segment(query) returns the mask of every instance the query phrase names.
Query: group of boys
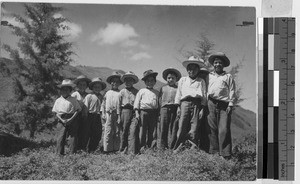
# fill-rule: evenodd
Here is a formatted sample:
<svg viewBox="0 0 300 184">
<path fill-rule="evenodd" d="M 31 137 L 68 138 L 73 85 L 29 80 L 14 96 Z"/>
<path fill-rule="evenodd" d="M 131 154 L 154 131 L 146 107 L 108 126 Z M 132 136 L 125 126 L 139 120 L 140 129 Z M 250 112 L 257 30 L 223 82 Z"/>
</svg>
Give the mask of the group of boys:
<svg viewBox="0 0 300 184">
<path fill-rule="evenodd" d="M 222 69 L 230 65 L 230 61 L 224 53 L 218 52 L 210 56 L 208 60 L 214 68 L 213 72 L 208 71 L 202 59 L 192 56 L 182 63 L 189 75 L 183 78 L 177 69 L 169 68 L 163 71 L 162 76 L 168 83 L 159 90 L 154 89 L 158 73 L 151 70 L 144 71 L 142 79 L 146 87 L 138 90 L 132 86 L 140 80 L 133 72 L 128 72 L 123 75 L 115 72 L 105 80 L 112 86 L 103 97 L 100 92 L 106 88 L 106 84 L 98 77 L 91 80 L 84 76 L 80 76 L 73 82 L 67 79 L 60 84 L 61 97 L 56 100 L 52 111 L 56 113 L 60 123 L 58 125 L 59 132 L 57 144 L 57 153 L 64 154 L 64 146 L 67 136 L 70 136 L 70 144 L 71 154 L 80 149 L 92 152 L 96 150 L 102 135 L 102 127 L 101 118 L 104 122 L 103 151 L 107 153 L 117 151 L 124 153 L 129 152 L 137 154 L 148 148 L 158 147 L 163 150 L 171 147 L 176 154 L 188 144 L 193 148 L 199 148 L 199 142 L 203 142 L 203 133 L 208 135 L 208 153 L 218 154 L 227 159 L 231 157 L 231 142 L 230 122 L 235 93 L 235 83 L 232 76 Z M 70 93 L 76 84 L 78 90 L 72 94 Z M 124 83 L 126 87 L 119 91 L 119 86 Z M 86 91 L 87 87 L 93 91 L 89 95 Z"/>
</svg>

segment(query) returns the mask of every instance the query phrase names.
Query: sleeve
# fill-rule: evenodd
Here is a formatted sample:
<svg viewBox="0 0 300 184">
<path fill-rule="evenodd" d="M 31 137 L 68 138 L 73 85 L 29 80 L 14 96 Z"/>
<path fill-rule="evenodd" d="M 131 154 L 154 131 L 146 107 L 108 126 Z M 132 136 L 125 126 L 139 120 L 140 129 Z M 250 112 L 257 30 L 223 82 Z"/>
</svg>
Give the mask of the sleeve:
<svg viewBox="0 0 300 184">
<path fill-rule="evenodd" d="M 53 112 L 58 113 L 57 104 L 57 100 L 56 100 L 53 106 L 52 111 Z"/>
<path fill-rule="evenodd" d="M 136 96 L 134 103 L 134 109 L 137 110 L 135 109 L 139 110 L 140 108 L 141 93 L 141 90 L 139 90 Z"/>
<path fill-rule="evenodd" d="M 235 82 L 232 76 L 233 75 L 229 75 L 228 83 L 229 87 L 229 106 L 233 106 L 234 100 L 235 102 L 236 94 L 236 87 Z"/>
<path fill-rule="evenodd" d="M 90 104 L 89 100 L 90 102 L 90 97 L 92 96 L 88 95 L 84 98 L 83 102 L 86 108 L 87 112 L 88 112 L 90 108 Z"/>
<path fill-rule="evenodd" d="M 163 92 L 162 94 L 163 88 L 164 87 L 161 87 L 159 92 L 158 95 L 158 103 L 161 108 L 162 102 L 162 96 Z"/>
<path fill-rule="evenodd" d="M 202 105 L 205 106 L 207 105 L 207 89 L 206 85 L 207 87 L 205 80 L 202 79 L 201 84 L 201 91 L 203 96 L 201 102 Z"/>
<path fill-rule="evenodd" d="M 74 92 L 70 95 L 73 97 L 77 99 L 77 96 L 76 92 Z"/>
<path fill-rule="evenodd" d="M 175 100 L 174 103 L 179 105 L 180 104 L 180 100 L 182 95 L 182 85 L 183 81 L 181 80 L 184 78 L 181 78 L 178 83 L 178 86 L 177 91 L 175 96 Z"/>
<path fill-rule="evenodd" d="M 118 99 L 117 110 L 117 114 L 120 114 L 121 112 L 122 98 L 122 90 L 121 90 L 118 95 Z"/>
<path fill-rule="evenodd" d="M 100 110 L 100 113 L 101 111 L 103 115 L 104 114 L 106 113 L 105 109 L 106 103 L 106 93 L 103 98 Z"/>
</svg>

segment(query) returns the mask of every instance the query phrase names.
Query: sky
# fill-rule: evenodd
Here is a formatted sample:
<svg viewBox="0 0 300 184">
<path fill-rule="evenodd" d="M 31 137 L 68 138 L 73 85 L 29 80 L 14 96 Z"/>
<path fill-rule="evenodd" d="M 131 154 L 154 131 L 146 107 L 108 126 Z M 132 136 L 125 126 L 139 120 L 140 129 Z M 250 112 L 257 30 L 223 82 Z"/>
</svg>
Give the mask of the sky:
<svg viewBox="0 0 300 184">
<path fill-rule="evenodd" d="M 165 68 L 172 67 L 178 69 L 184 77 L 187 73 L 181 62 L 185 60 L 179 50 L 192 51 L 195 49 L 195 41 L 200 38 L 200 34 L 204 34 L 215 44 L 214 51 L 220 51 L 225 53 L 231 61 L 231 65 L 224 70 L 230 71 L 230 67 L 242 62 L 242 67 L 236 79 L 237 83 L 242 86 L 242 98 L 246 98 L 240 105 L 246 109 L 256 111 L 256 25 L 244 26 L 235 26 L 245 21 L 249 21 L 256 22 L 256 11 L 254 7 L 232 7 L 192 6 L 137 5 L 115 5 L 93 4 L 55 4 L 55 6 L 60 6 L 65 8 L 65 10 L 56 15 L 66 17 L 70 22 L 64 23 L 71 28 L 68 32 L 60 32 L 66 35 L 68 40 L 74 43 L 73 49 L 76 53 L 73 65 L 82 65 L 100 67 L 108 67 L 114 69 L 120 69 L 126 71 L 133 71 L 140 79 L 145 70 L 151 69 L 159 73 L 158 80 L 165 82 L 162 78 L 162 73 Z M 3 3 L 1 20 L 6 20 L 12 24 L 19 25 L 9 14 L 14 13 L 23 14 L 24 10 L 21 4 L 9 2 L 10 3 Z M 16 47 L 17 38 L 12 35 L 9 28 L 1 26 L 1 43 L 6 43 Z M 1 57 L 8 57 L 7 53 L 1 49 Z"/>
</svg>

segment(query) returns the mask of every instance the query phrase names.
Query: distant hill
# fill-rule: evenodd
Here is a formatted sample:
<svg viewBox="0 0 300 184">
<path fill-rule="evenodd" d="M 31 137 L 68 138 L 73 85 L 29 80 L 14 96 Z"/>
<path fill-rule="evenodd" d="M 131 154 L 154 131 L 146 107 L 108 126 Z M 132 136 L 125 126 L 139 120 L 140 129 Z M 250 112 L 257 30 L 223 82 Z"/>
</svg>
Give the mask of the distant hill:
<svg viewBox="0 0 300 184">
<path fill-rule="evenodd" d="M 246 133 L 247 132 L 251 132 L 256 130 L 256 117 L 255 113 L 249 110 L 243 109 L 242 107 L 236 106 L 232 114 L 231 130 L 233 138 L 237 138 Z M 118 71 L 121 73 L 126 73 L 121 70 L 115 70 L 105 67 L 78 66 L 67 66 L 61 71 L 63 76 L 67 78 L 74 79 L 78 76 L 82 74 L 86 75 L 90 78 L 98 77 L 102 78 L 102 80 L 106 82 L 106 78 L 111 75 L 113 71 Z M 12 80 L 8 78 L 3 78 L 3 76 L 0 80 L 0 108 L 4 107 L 7 100 L 13 97 L 13 91 L 11 82 Z M 145 87 L 144 82 L 140 80 L 137 84 L 133 85 L 138 89 Z M 2 63 L 11 64 L 10 60 L 5 58 L 0 58 L 0 67 Z M 158 80 L 154 88 L 158 89 L 165 84 L 159 81 Z M 120 89 L 124 87 L 123 84 Z M 107 90 L 111 87 L 108 86 Z M 141 76 L 138 77 L 141 78 Z"/>
</svg>

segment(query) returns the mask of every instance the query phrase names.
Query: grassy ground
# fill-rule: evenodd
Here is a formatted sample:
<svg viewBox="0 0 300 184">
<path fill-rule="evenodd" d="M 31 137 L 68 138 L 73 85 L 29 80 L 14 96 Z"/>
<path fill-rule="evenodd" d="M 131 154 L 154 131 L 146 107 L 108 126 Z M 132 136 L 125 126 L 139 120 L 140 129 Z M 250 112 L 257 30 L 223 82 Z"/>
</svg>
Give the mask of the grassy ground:
<svg viewBox="0 0 300 184">
<path fill-rule="evenodd" d="M 256 139 L 254 134 L 249 134 L 242 139 L 236 145 L 233 150 L 233 158 L 230 160 L 225 160 L 217 155 L 211 155 L 202 151 L 190 150 L 185 150 L 177 154 L 173 154 L 171 150 L 163 151 L 146 150 L 143 154 L 137 155 L 109 154 L 103 154 L 98 150 L 93 154 L 88 154 L 83 152 L 73 155 L 59 156 L 54 153 L 54 146 L 36 148 L 34 149 L 24 149 L 20 152 L 10 157 L 0 157 L 0 179 L 3 180 L 158 180 L 197 181 L 220 180 L 255 180 L 256 176 Z"/>
</svg>

